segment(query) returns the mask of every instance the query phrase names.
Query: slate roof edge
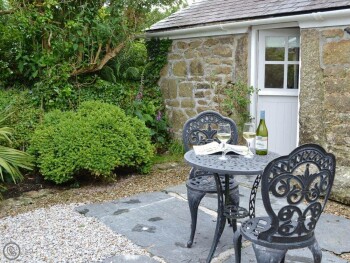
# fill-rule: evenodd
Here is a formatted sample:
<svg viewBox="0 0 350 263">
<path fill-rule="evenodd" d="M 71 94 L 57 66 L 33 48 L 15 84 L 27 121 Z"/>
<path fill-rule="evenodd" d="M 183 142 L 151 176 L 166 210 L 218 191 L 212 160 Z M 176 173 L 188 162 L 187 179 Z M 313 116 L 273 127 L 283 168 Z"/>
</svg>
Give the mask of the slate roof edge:
<svg viewBox="0 0 350 263">
<path fill-rule="evenodd" d="M 302 28 L 317 27 L 317 25 L 322 26 L 350 25 L 350 7 L 345 9 L 317 12 L 311 12 L 303 14 L 284 16 L 274 16 L 260 17 L 256 19 L 229 21 L 207 24 L 201 24 L 193 26 L 170 28 L 166 30 L 146 30 L 146 37 L 149 38 L 155 37 L 177 39 L 194 37 L 209 36 L 243 33 L 247 31 L 250 26 L 264 25 L 280 23 L 296 23 L 296 25 Z M 332 20 L 333 25 L 328 21 Z"/>
<path fill-rule="evenodd" d="M 295 16 L 305 14 L 334 11 L 348 9 L 350 8 L 350 6 L 339 6 L 341 7 L 336 7 L 317 9 L 307 10 L 303 11 L 291 12 L 280 13 L 272 14 L 257 16 L 248 17 L 232 19 L 222 20 L 213 21 L 206 23 L 201 23 L 187 24 L 176 26 L 169 26 L 171 27 L 166 26 L 159 28 L 152 29 L 152 26 L 153 26 L 164 20 L 164 19 L 156 23 L 149 28 L 144 31 L 149 32 L 155 32 L 171 30 L 183 28 L 195 27 L 203 25 L 207 25 L 220 23 L 229 22 L 240 21 L 251 20 L 267 18 L 272 17 L 291 16 Z"/>
</svg>

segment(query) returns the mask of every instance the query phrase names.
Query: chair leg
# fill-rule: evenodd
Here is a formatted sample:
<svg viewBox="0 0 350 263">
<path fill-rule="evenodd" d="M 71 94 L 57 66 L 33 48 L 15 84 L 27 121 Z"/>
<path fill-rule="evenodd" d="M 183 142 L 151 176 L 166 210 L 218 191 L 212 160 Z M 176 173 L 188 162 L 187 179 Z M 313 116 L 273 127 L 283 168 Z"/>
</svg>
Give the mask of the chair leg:
<svg viewBox="0 0 350 263">
<path fill-rule="evenodd" d="M 314 262 L 316 263 L 320 263 L 322 259 L 322 251 L 316 239 L 315 238 L 315 242 L 311 245 L 308 247 L 312 253 L 313 254 Z"/>
<path fill-rule="evenodd" d="M 242 240 L 242 236 L 241 234 L 239 229 L 237 232 L 236 230 L 233 238 L 233 242 L 235 254 L 235 263 L 240 263 L 241 261 L 241 256 Z"/>
<path fill-rule="evenodd" d="M 257 262 L 262 263 L 280 263 L 283 258 L 284 258 L 286 253 L 287 253 L 287 250 L 282 250 L 267 248 L 259 245 L 253 244 L 253 247 L 255 254 Z"/>
<path fill-rule="evenodd" d="M 201 192 L 193 190 L 189 188 L 187 188 L 187 193 L 188 201 L 191 217 L 191 232 L 189 241 L 187 243 L 187 247 L 189 248 L 192 246 L 196 229 L 197 220 L 198 208 L 199 205 L 202 199 L 205 195 L 205 192 Z"/>
</svg>

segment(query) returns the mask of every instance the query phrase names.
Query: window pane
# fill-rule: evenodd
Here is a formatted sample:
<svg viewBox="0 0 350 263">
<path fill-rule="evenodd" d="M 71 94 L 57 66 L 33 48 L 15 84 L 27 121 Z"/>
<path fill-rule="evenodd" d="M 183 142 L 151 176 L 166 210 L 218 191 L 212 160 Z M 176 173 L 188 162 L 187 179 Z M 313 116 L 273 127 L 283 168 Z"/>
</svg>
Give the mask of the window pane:
<svg viewBox="0 0 350 263">
<path fill-rule="evenodd" d="M 283 88 L 284 70 L 284 65 L 274 65 L 266 64 L 265 67 L 265 88 Z"/>
<path fill-rule="evenodd" d="M 285 47 L 285 37 L 266 37 L 265 58 L 265 60 L 268 61 L 284 61 Z"/>
<path fill-rule="evenodd" d="M 290 89 L 298 89 L 299 71 L 299 65 L 288 65 L 288 69 L 287 76 L 288 74 L 287 84 L 287 88 Z"/>
<path fill-rule="evenodd" d="M 288 40 L 288 60 L 291 61 L 299 61 L 299 47 L 300 49 L 299 37 L 289 37 Z"/>
</svg>

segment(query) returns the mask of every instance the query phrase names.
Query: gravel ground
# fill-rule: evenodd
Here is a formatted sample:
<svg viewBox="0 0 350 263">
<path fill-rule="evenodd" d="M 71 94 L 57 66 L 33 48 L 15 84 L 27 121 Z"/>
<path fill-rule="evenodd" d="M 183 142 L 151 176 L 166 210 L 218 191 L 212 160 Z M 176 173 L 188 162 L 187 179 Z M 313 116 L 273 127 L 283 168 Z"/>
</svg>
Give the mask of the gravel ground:
<svg viewBox="0 0 350 263">
<path fill-rule="evenodd" d="M 113 183 L 92 185 L 66 190 L 49 189 L 37 198 L 31 198 L 31 193 L 23 194 L 22 198 L 13 198 L 5 200 L 0 203 L 0 218 L 8 216 L 12 216 L 39 208 L 48 207 L 57 204 L 84 203 L 95 203 L 114 200 L 144 192 L 148 192 L 161 191 L 167 188 L 167 187 L 184 183 L 191 168 L 182 164 L 170 163 L 171 164 L 157 165 L 151 173 L 147 175 L 132 175 L 128 177 L 125 177 Z M 25 199 L 30 197 L 30 200 Z"/>
<path fill-rule="evenodd" d="M 19 245 L 20 249 L 20 255 L 15 262 L 34 262 L 38 263 L 45 262 L 97 262 L 108 257 L 116 254 L 127 255 L 149 255 L 149 253 L 133 244 L 123 236 L 113 233 L 113 231 L 96 219 L 84 216 L 72 210 L 80 204 L 71 204 L 67 205 L 56 205 L 49 208 L 40 208 L 30 212 L 20 214 L 14 217 L 7 217 L 0 220 L 0 240 L 1 248 L 11 241 Z"/>
<path fill-rule="evenodd" d="M 62 191 L 56 189 L 44 190 L 26 193 L 21 198 L 14 198 L 3 201 L 0 205 L 0 248 L 4 248 L 7 243 L 14 242 L 20 246 L 20 255 L 15 262 L 28 262 L 32 263 L 51 262 L 98 262 L 114 255 L 146 255 L 161 263 L 165 263 L 162 259 L 152 256 L 145 250 L 133 244 L 125 237 L 114 233 L 106 226 L 94 218 L 86 217 L 74 211 L 75 207 L 84 204 L 113 200 L 142 192 L 160 191 L 168 186 L 178 184 L 185 181 L 190 168 L 173 164 L 161 165 L 151 175 L 135 175 L 107 185 L 90 186 Z M 4 256 L 0 252 L 0 262 L 6 262 Z"/>
<path fill-rule="evenodd" d="M 99 260 L 117 253 L 124 253 L 138 255 L 148 254 L 147 252 L 133 245 L 124 237 L 114 233 L 102 224 L 92 218 L 87 218 L 73 211 L 77 204 L 95 203 L 113 200 L 144 192 L 160 191 L 170 186 L 177 185 L 185 182 L 190 168 L 182 163 L 172 164 L 157 165 L 149 175 L 133 175 L 108 184 L 102 185 L 87 186 L 75 189 L 64 190 L 50 189 L 38 195 L 26 194 L 21 198 L 8 199 L 0 203 L 0 247 L 12 240 L 19 244 L 21 248 L 22 262 L 51 262 L 55 261 L 66 262 L 69 257 L 69 262 L 84 262 L 92 260 Z M 350 219 L 350 207 L 330 200 L 326 207 L 326 212 Z M 350 262 L 350 253 L 341 256 Z M 51 260 L 46 260 L 48 255 L 52 255 Z M 36 260 L 25 260 L 29 258 L 32 259 L 34 255 Z"/>
</svg>

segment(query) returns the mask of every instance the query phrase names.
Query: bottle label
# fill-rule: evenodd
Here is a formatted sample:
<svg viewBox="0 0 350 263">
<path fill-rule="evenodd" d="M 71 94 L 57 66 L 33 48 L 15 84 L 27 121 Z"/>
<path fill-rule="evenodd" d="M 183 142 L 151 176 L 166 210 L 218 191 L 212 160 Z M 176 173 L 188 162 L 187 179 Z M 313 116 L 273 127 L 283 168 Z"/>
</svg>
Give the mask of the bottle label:
<svg viewBox="0 0 350 263">
<path fill-rule="evenodd" d="M 268 142 L 268 138 L 266 137 L 260 136 L 256 136 L 256 150 L 267 150 Z"/>
</svg>

